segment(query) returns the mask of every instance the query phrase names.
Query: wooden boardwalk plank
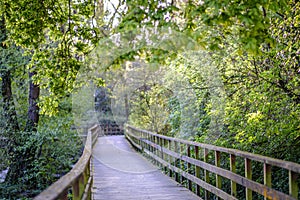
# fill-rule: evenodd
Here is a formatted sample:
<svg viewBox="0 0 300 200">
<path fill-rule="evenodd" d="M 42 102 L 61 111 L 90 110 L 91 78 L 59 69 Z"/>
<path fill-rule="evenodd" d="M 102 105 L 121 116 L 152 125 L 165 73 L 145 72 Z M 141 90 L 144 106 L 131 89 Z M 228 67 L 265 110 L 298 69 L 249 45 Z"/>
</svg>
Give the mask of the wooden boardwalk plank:
<svg viewBox="0 0 300 200">
<path fill-rule="evenodd" d="M 99 138 L 93 150 L 93 172 L 94 180 L 92 192 L 93 192 L 93 199 L 100 200 L 145 200 L 143 199 L 152 200 L 178 200 L 182 199 L 187 200 L 199 200 L 200 198 L 168 177 L 163 174 L 158 168 L 153 165 L 138 153 L 133 150 L 130 145 L 123 136 L 110 136 L 106 137 L 99 137 Z"/>
</svg>

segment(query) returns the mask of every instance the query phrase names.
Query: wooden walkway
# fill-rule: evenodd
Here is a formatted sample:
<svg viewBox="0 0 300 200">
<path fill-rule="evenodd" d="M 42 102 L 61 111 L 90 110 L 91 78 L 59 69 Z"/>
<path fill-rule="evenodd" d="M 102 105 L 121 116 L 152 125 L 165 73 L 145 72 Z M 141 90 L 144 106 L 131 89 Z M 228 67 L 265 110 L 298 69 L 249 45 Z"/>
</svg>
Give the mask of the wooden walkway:
<svg viewBox="0 0 300 200">
<path fill-rule="evenodd" d="M 165 175 L 156 167 L 153 165 L 133 149 L 124 136 L 109 136 L 107 137 L 99 137 L 97 142 L 93 150 L 93 174 L 94 178 L 92 192 L 93 199 L 100 200 L 149 200 L 178 200 L 182 199 L 187 200 L 197 200 L 201 199 L 187 189 L 181 186 L 176 182 Z"/>
</svg>

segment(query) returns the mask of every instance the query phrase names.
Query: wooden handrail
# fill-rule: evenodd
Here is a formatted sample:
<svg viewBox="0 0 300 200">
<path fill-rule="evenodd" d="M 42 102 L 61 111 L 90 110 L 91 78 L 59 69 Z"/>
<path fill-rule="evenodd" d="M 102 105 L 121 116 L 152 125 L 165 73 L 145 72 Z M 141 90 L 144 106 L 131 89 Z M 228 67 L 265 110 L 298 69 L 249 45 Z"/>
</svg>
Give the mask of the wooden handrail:
<svg viewBox="0 0 300 200">
<path fill-rule="evenodd" d="M 165 136 L 139 129 L 129 125 L 125 125 L 125 136 L 135 147 L 145 153 L 167 172 L 179 182 L 185 181 L 189 189 L 194 191 L 198 195 L 200 195 L 200 189 L 204 188 L 205 199 L 209 199 L 210 192 L 221 199 L 237 199 L 237 183 L 245 189 L 245 199 L 252 200 L 252 192 L 255 192 L 265 197 L 265 199 L 285 199 L 294 200 L 298 199 L 298 179 L 300 172 L 300 165 L 296 163 L 281 160 L 259 155 L 238 150 L 221 147 L 174 138 Z M 272 167 L 278 167 L 288 171 L 289 175 L 289 194 L 287 194 L 272 188 L 271 179 Z M 261 164 L 263 169 L 264 183 L 260 183 L 252 179 L 252 162 L 255 161 Z M 245 176 L 237 175 L 237 166 L 236 159 L 244 159 L 244 165 Z M 222 188 L 223 179 L 230 180 L 230 193 L 225 192 Z M 221 157 L 225 155 L 230 165 L 227 170 L 221 167 Z M 215 177 L 213 186 L 210 178 L 212 173 Z M 202 175 L 199 171 L 203 171 Z"/>
<path fill-rule="evenodd" d="M 91 171 L 91 165 L 92 149 L 97 140 L 97 138 L 101 130 L 99 125 L 95 125 L 88 130 L 87 138 L 82 156 L 80 158 L 75 165 L 72 170 L 58 180 L 33 199 L 36 200 L 49 200 L 64 199 L 68 199 L 68 193 L 71 188 L 73 199 L 90 199 L 92 182 Z"/>
</svg>

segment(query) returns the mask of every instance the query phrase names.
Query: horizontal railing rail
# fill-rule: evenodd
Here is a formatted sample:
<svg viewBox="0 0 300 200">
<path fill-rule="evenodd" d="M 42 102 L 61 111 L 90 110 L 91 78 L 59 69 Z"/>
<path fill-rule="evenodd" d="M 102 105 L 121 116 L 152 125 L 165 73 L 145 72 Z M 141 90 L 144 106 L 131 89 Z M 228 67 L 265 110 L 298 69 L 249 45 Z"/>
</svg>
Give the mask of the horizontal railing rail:
<svg viewBox="0 0 300 200">
<path fill-rule="evenodd" d="M 298 199 L 299 178 L 300 170 L 300 165 L 296 163 L 281 160 L 259 155 L 238 150 L 184 140 L 165 136 L 139 129 L 129 125 L 125 125 L 125 136 L 134 146 L 152 159 L 167 172 L 178 182 L 183 182 L 191 190 L 201 197 L 200 190 L 205 199 L 210 199 L 211 194 L 220 199 L 237 199 L 239 190 L 245 191 L 242 198 L 249 200 L 253 199 L 253 191 L 266 199 L 285 199 L 294 200 Z M 287 194 L 272 187 L 272 167 L 279 168 L 286 171 L 288 175 L 288 182 L 286 183 L 289 187 Z M 261 165 L 262 176 L 260 181 L 253 178 L 254 166 L 260 167 L 257 165 Z M 223 184 L 227 184 L 229 187 L 223 187 Z M 243 169 L 237 169 L 242 166 Z"/>
<path fill-rule="evenodd" d="M 64 199 L 68 199 L 70 189 L 72 193 L 72 199 L 91 199 L 91 193 L 92 181 L 93 181 L 91 173 L 91 165 L 92 149 L 97 140 L 97 138 L 101 130 L 98 124 L 88 130 L 88 132 L 85 145 L 84 150 L 82 155 L 75 165 L 72 170 L 58 180 L 37 196 L 33 200 L 49 200 Z"/>
</svg>

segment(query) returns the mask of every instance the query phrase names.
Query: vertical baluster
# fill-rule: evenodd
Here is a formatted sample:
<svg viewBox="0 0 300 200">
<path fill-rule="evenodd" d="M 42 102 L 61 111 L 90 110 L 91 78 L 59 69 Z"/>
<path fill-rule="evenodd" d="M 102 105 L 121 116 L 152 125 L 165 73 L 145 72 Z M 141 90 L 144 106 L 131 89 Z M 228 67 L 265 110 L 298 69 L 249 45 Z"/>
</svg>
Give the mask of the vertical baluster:
<svg viewBox="0 0 300 200">
<path fill-rule="evenodd" d="M 143 140 L 142 141 L 144 145 L 144 152 L 148 149 L 148 145 L 146 141 L 147 139 L 146 140 L 147 136 L 147 132 L 143 132 Z"/>
<path fill-rule="evenodd" d="M 152 154 L 153 152 L 153 146 L 149 145 L 149 150 Z M 149 140 L 151 142 L 153 142 L 153 135 L 150 135 Z"/>
<path fill-rule="evenodd" d="M 209 183 L 210 182 L 209 177 L 209 171 L 205 170 L 204 171 L 204 179 L 206 183 Z M 204 153 L 204 162 L 208 162 L 208 149 L 205 148 L 203 149 Z M 206 189 L 205 191 L 205 200 L 208 200 L 210 195 L 208 191 Z"/>
<path fill-rule="evenodd" d="M 92 197 L 92 193 L 93 179 L 93 163 L 92 156 L 91 156 L 89 161 L 88 170 L 89 177 L 91 177 L 91 181 L 90 184 L 91 184 L 90 188 L 88 192 L 88 199 L 93 199 Z"/>
<path fill-rule="evenodd" d="M 144 146 L 144 150 L 148 150 L 149 148 L 148 144 L 147 143 L 147 139 L 148 135 L 145 131 L 144 133 L 143 140 Z"/>
<path fill-rule="evenodd" d="M 174 141 L 174 149 L 175 153 L 180 153 L 178 150 L 179 146 L 178 148 L 178 142 L 176 141 Z M 179 162 L 179 160 L 175 158 L 174 159 L 174 165 L 177 169 L 178 168 Z M 176 182 L 179 182 L 179 173 L 177 172 L 175 172 L 175 178 Z"/>
<path fill-rule="evenodd" d="M 138 142 L 137 139 L 139 136 L 139 132 L 137 130 L 133 130 L 132 134 L 133 132 L 133 136 L 137 136 L 135 137 L 133 137 L 133 141 L 137 144 L 139 144 L 139 140 Z"/>
<path fill-rule="evenodd" d="M 293 197 L 297 199 L 298 199 L 298 186 L 297 182 L 298 174 L 297 174 L 294 172 L 290 170 L 289 171 L 289 194 Z"/>
<path fill-rule="evenodd" d="M 215 166 L 220 167 L 220 165 L 221 155 L 219 151 L 215 151 Z M 221 188 L 221 184 L 222 184 L 221 180 L 221 176 L 216 174 L 216 186 L 217 188 Z M 220 199 L 218 196 L 217 199 Z"/>
<path fill-rule="evenodd" d="M 152 141 L 152 135 L 150 134 L 148 134 L 147 139 L 148 143 L 149 141 L 148 147 L 148 151 L 151 152 L 152 152 L 152 147 L 150 142 Z"/>
<path fill-rule="evenodd" d="M 183 143 L 181 143 L 180 146 L 180 153 L 181 155 L 185 155 L 185 150 L 186 152 L 185 146 L 187 146 Z M 185 161 L 184 161 L 180 159 L 180 169 L 184 171 L 185 169 Z M 185 180 L 186 180 L 184 176 L 181 175 L 181 183 L 185 185 L 186 187 Z"/>
<path fill-rule="evenodd" d="M 271 187 L 271 165 L 264 163 L 264 185 L 269 186 L 267 187 Z M 264 198 L 265 200 L 269 200 L 271 198 L 267 198 L 267 194 L 264 194 Z"/>
<path fill-rule="evenodd" d="M 161 154 L 161 157 L 164 161 L 165 156 L 163 151 L 164 143 L 164 138 L 160 138 Z"/>
<path fill-rule="evenodd" d="M 157 136 L 154 136 L 154 141 L 153 142 L 157 145 L 158 145 Z M 154 155 L 158 156 L 158 150 L 155 146 L 155 151 Z M 157 160 L 155 160 L 155 163 L 158 167 L 159 164 Z"/>
<path fill-rule="evenodd" d="M 247 158 L 245 158 L 245 177 L 250 180 L 252 180 L 252 173 L 251 164 L 251 160 Z M 252 200 L 252 191 L 248 188 L 246 188 L 246 200 Z"/>
<path fill-rule="evenodd" d="M 162 138 L 158 137 L 159 152 L 159 157 L 162 159 L 164 159 L 162 148 Z M 163 169 L 163 165 L 164 164 L 160 163 L 160 168 Z"/>
<path fill-rule="evenodd" d="M 156 136 L 156 142 L 157 146 L 156 153 L 157 157 L 160 157 L 160 149 L 159 145 L 160 143 L 159 138 L 160 137 Z M 157 161 L 157 165 L 160 166 L 160 162 Z"/>
<path fill-rule="evenodd" d="M 168 167 L 169 172 L 169 176 L 172 177 L 172 171 L 170 167 L 172 162 L 172 157 L 170 154 L 168 157 L 169 169 Z M 168 150 L 171 150 L 171 140 L 167 140 L 168 144 L 167 145 Z"/>
<path fill-rule="evenodd" d="M 85 184 L 86 181 L 85 181 L 87 178 L 84 172 L 79 178 L 80 182 L 79 187 L 79 194 L 81 199 L 82 195 L 84 192 L 85 186 L 84 188 Z"/>
<path fill-rule="evenodd" d="M 152 151 L 153 155 L 156 155 L 156 150 L 155 145 L 153 148 L 152 146 Z M 155 136 L 153 135 L 151 139 L 154 144 L 156 144 Z M 154 163 L 155 164 L 157 165 L 157 163 L 155 159 L 153 157 L 154 161 L 153 159 Z"/>
<path fill-rule="evenodd" d="M 191 157 L 191 146 L 189 145 L 187 145 L 187 156 L 190 157 Z M 190 173 L 191 173 L 192 169 L 191 170 L 191 165 L 188 161 L 187 166 L 187 172 Z M 188 189 L 191 190 L 192 190 L 192 181 L 190 180 L 188 180 Z"/>
<path fill-rule="evenodd" d="M 140 146 L 141 147 L 142 147 L 142 143 L 141 140 L 142 136 L 142 132 L 140 130 L 138 133 L 138 138 L 139 138 L 138 142 Z"/>
<path fill-rule="evenodd" d="M 195 176 L 198 178 L 200 178 L 200 167 L 196 165 L 195 168 Z M 199 147 L 197 146 L 195 146 L 195 159 L 198 160 L 199 160 Z M 200 187 L 197 183 L 196 188 L 196 193 L 199 197 L 200 195 Z"/>
<path fill-rule="evenodd" d="M 230 154 L 230 171 L 234 173 L 236 173 L 236 156 L 232 154 Z M 235 182 L 231 180 L 231 195 L 235 197 L 237 197 L 237 191 L 236 184 Z"/>
<path fill-rule="evenodd" d="M 143 132 L 142 143 L 143 141 L 144 150 L 148 149 L 147 148 L 147 144 L 145 142 L 147 136 L 145 135 L 147 135 L 146 132 Z"/>
<path fill-rule="evenodd" d="M 89 166 L 90 158 L 89 161 L 88 161 L 86 166 L 85 167 L 83 174 L 83 180 L 82 189 L 80 195 L 81 199 L 84 194 L 85 192 L 85 187 L 86 187 L 90 176 L 89 175 L 89 168 L 90 164 Z"/>
<path fill-rule="evenodd" d="M 141 131 L 140 134 L 139 140 L 142 153 L 144 152 L 144 150 L 145 146 L 143 140 L 144 136 L 144 132 Z"/>
<path fill-rule="evenodd" d="M 66 189 L 59 197 L 60 200 L 68 200 L 68 189 Z"/>
<path fill-rule="evenodd" d="M 73 197 L 74 200 L 79 200 L 80 198 L 80 184 L 79 179 L 76 179 L 72 185 L 72 189 Z"/>
<path fill-rule="evenodd" d="M 166 143 L 167 139 L 163 138 L 162 139 L 162 157 L 163 155 L 162 159 L 167 162 L 168 158 L 167 155 L 163 150 L 163 149 L 166 145 Z M 164 167 L 164 172 L 167 173 L 167 168 L 168 170 L 167 166 L 163 165 Z"/>
</svg>

